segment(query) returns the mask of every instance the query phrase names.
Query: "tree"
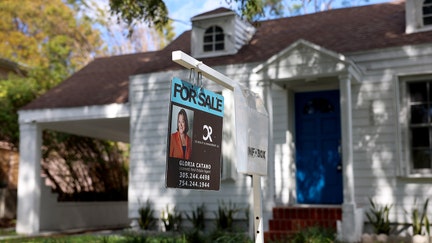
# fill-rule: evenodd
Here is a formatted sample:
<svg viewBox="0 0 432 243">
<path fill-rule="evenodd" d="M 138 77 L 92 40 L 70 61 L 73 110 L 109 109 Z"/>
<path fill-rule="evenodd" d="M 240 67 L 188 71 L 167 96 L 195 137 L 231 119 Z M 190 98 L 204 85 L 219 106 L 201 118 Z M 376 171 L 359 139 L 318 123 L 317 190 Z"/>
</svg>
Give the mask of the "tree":
<svg viewBox="0 0 432 243">
<path fill-rule="evenodd" d="M 127 24 L 129 30 L 128 35 L 133 35 L 134 27 L 139 23 L 145 23 L 150 26 L 154 26 L 156 30 L 163 31 L 169 24 L 169 19 L 168 10 L 163 0 L 110 0 L 109 2 L 111 14 L 117 16 L 118 20 Z M 238 9 L 243 16 L 250 21 L 257 19 L 261 16 L 265 15 L 265 8 L 272 14 L 280 16 L 282 12 L 283 5 L 281 4 L 282 0 L 233 0 L 238 3 Z M 231 2 L 231 0 L 226 0 L 227 2 Z"/>
<path fill-rule="evenodd" d="M 17 1 L 0 1 L 0 57 L 19 63 L 27 68 L 26 75 L 11 74 L 4 80 L 0 80 L 0 140 L 9 142 L 18 150 L 19 140 L 19 127 L 17 110 L 63 80 L 98 55 L 104 54 L 107 49 L 103 47 L 99 32 L 93 28 L 94 20 L 84 15 L 80 15 L 73 6 L 65 4 L 62 0 L 33 0 Z M 62 196 L 85 192 L 86 196 L 93 193 L 103 194 L 105 199 L 118 200 L 127 198 L 127 168 L 128 160 L 121 147 L 116 143 L 89 138 L 49 131 L 44 131 L 42 169 L 55 190 Z M 64 170 L 54 170 L 59 166 Z"/>
<path fill-rule="evenodd" d="M 291 15 L 305 14 L 309 12 L 315 12 L 329 10 L 333 8 L 333 4 L 337 1 L 333 0 L 249 0 L 224 0 L 228 3 L 236 3 L 238 12 L 246 19 L 251 22 L 272 17 L 280 17 L 284 16 L 284 9 L 287 9 Z M 119 21 L 123 21 L 129 27 L 129 35 L 133 33 L 133 27 L 138 23 L 146 23 L 151 26 L 153 26 L 158 30 L 165 28 L 169 20 L 167 8 L 163 0 L 109 0 L 111 14 L 117 17 Z M 369 0 L 338 0 L 342 6 L 352 6 L 356 5 L 360 2 L 369 2 Z"/>
<path fill-rule="evenodd" d="M 34 67 L 52 68 L 55 72 L 59 66 L 49 66 L 55 62 L 67 67 L 62 74 L 69 74 L 89 61 L 94 56 L 103 52 L 100 48 L 101 44 L 100 33 L 92 28 L 92 23 L 86 17 L 76 18 L 75 12 L 60 0 L 38 0 L 36 1 L 27 0 L 23 1 L 0 1 L 0 37 L 2 41 L 0 44 L 0 55 L 5 58 Z"/>
<path fill-rule="evenodd" d="M 135 14 L 141 1 L 124 1 L 112 2 L 117 6 L 122 5 L 121 7 L 125 17 L 122 18 L 106 5 L 104 1 L 96 0 L 67 0 L 68 5 L 72 7 L 80 15 L 84 15 L 95 23 L 95 28 L 100 29 L 107 48 L 107 54 L 112 55 L 141 52 L 160 49 L 174 39 L 175 35 L 173 30 L 172 21 L 168 19 L 163 23 L 158 22 L 155 24 L 151 21 Z M 149 7 L 150 4 L 155 4 L 156 0 L 151 3 L 146 3 L 146 6 L 151 9 L 155 9 L 157 7 Z M 164 15 L 168 16 L 167 11 Z M 106 0 L 106 4 L 110 1 Z"/>
<path fill-rule="evenodd" d="M 11 142 L 14 146 L 18 148 L 18 133 L 17 110 L 21 107 L 46 91 L 86 64 L 95 56 L 103 52 L 100 36 L 100 33 L 92 28 L 92 23 L 86 17 L 76 18 L 76 13 L 60 0 L 40 0 L 8 1 L 0 1 L 0 57 L 16 62 L 28 67 L 29 71 L 25 77 L 12 74 L 5 80 L 0 81 L 0 140 Z"/>
</svg>

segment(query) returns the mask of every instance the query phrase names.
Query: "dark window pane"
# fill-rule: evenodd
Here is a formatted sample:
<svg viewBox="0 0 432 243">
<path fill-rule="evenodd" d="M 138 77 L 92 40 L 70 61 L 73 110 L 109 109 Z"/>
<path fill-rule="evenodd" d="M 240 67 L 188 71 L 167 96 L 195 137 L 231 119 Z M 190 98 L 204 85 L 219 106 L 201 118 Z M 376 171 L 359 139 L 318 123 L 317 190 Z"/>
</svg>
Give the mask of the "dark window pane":
<svg viewBox="0 0 432 243">
<path fill-rule="evenodd" d="M 205 32 L 205 34 L 212 34 L 214 31 L 213 27 L 209 27 Z"/>
<path fill-rule="evenodd" d="M 216 41 L 223 41 L 224 39 L 224 35 L 222 34 L 217 34 L 215 37 Z"/>
<path fill-rule="evenodd" d="M 409 90 L 411 99 L 411 102 L 426 102 L 427 100 L 427 83 L 425 82 L 421 82 L 423 83 L 413 83 L 409 84 Z"/>
<path fill-rule="evenodd" d="M 204 37 L 204 43 L 214 42 L 213 41 L 213 36 L 211 35 L 207 35 L 205 36 Z"/>
<path fill-rule="evenodd" d="M 432 95 L 431 84 L 431 80 L 423 80 L 425 81 L 408 83 L 408 90 L 410 99 L 409 101 L 410 113 L 411 147 L 413 163 L 412 161 L 413 168 L 416 172 L 420 172 L 421 169 L 431 169 L 431 159 L 432 145 L 430 140 L 432 129 L 432 104 L 431 99 Z"/>
<path fill-rule="evenodd" d="M 427 15 L 432 14 L 432 5 L 427 5 L 423 6 L 423 15 Z"/>
<path fill-rule="evenodd" d="M 223 33 L 223 29 L 220 27 L 216 26 L 215 29 L 215 31 L 213 32 L 218 33 Z"/>
<path fill-rule="evenodd" d="M 413 159 L 414 163 L 413 165 L 414 169 L 422 169 L 427 168 L 427 169 L 431 168 L 430 153 L 431 152 L 429 149 L 426 149 L 422 150 L 414 150 L 413 153 Z"/>
<path fill-rule="evenodd" d="M 410 123 L 412 124 L 416 124 L 427 123 L 428 121 L 428 110 L 427 105 L 415 105 L 411 106 L 411 119 Z"/>
<path fill-rule="evenodd" d="M 206 52 L 214 50 L 213 49 L 213 45 L 211 44 L 208 44 L 204 45 L 204 51 Z"/>
<path fill-rule="evenodd" d="M 224 43 L 218 43 L 220 44 L 216 44 L 215 49 L 216 50 L 224 50 Z"/>
<path fill-rule="evenodd" d="M 432 23 L 432 1 L 430 0 L 428 0 L 423 2 L 423 24 L 426 25 L 431 25 Z"/>
<path fill-rule="evenodd" d="M 412 128 L 412 146 L 415 147 L 428 147 L 430 146 L 429 137 L 429 128 L 425 127 L 420 127 L 422 128 Z"/>
</svg>

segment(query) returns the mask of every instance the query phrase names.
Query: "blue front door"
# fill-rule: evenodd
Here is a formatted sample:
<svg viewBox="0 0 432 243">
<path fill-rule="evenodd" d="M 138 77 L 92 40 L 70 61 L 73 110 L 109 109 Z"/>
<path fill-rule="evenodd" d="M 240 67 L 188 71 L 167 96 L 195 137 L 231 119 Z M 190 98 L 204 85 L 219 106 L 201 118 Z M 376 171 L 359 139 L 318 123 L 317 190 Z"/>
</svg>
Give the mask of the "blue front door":
<svg viewBox="0 0 432 243">
<path fill-rule="evenodd" d="M 342 170 L 340 148 L 341 135 L 340 118 L 339 91 L 334 89 L 333 91 L 325 91 L 301 93 L 295 94 L 296 154 L 296 172 L 297 202 L 303 204 L 342 204 Z"/>
</svg>

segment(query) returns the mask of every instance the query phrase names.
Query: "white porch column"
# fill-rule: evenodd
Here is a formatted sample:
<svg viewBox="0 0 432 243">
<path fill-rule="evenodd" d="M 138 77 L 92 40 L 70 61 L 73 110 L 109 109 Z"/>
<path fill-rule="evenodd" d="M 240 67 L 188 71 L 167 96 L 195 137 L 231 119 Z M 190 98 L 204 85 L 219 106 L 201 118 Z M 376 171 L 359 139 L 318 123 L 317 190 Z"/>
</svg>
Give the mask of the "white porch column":
<svg viewBox="0 0 432 243">
<path fill-rule="evenodd" d="M 342 216 L 341 232 L 342 241 L 347 242 L 354 242 L 358 241 L 358 225 L 356 225 L 356 214 L 357 212 L 355 200 L 355 195 L 353 161 L 353 152 L 352 117 L 352 93 L 351 88 L 352 78 L 350 74 L 339 76 L 340 95 L 342 140 L 341 143 L 342 160 L 343 170 L 343 193 Z"/>
<path fill-rule="evenodd" d="M 41 187 L 40 168 L 41 154 L 42 134 L 40 126 L 35 123 L 20 123 L 20 158 L 19 162 L 18 193 L 17 221 L 16 226 L 17 233 L 24 234 L 31 234 L 39 232 L 40 228 L 40 201 Z"/>
</svg>

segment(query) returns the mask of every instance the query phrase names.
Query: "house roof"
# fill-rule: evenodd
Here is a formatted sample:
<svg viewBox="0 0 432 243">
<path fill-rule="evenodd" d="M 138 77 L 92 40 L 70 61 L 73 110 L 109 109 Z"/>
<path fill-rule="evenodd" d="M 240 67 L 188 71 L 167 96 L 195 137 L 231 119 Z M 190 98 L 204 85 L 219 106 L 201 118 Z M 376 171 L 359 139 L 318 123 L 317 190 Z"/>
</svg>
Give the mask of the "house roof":
<svg viewBox="0 0 432 243">
<path fill-rule="evenodd" d="M 263 62 L 298 40 L 303 39 L 332 51 L 343 54 L 376 49 L 408 45 L 412 45 L 432 42 L 432 31 L 409 34 L 405 34 L 405 4 L 402 0 L 396 2 L 333 10 L 300 16 L 264 21 L 257 23 L 257 31 L 249 43 L 241 48 L 237 54 L 224 56 L 200 59 L 207 65 L 213 66 L 257 62 Z M 42 96 L 23 107 L 23 109 L 36 109 L 86 106 L 128 102 L 128 92 L 129 76 L 139 74 L 182 69 L 182 67 L 171 60 L 171 51 L 180 50 L 190 55 L 190 47 L 191 31 L 186 31 L 161 51 L 97 58 L 82 69 Z"/>
<path fill-rule="evenodd" d="M 221 7 L 210 11 L 199 14 L 192 17 L 192 20 L 196 18 L 207 16 L 208 16 L 224 13 L 234 13 L 233 11 L 229 9 L 224 7 Z"/>
</svg>

